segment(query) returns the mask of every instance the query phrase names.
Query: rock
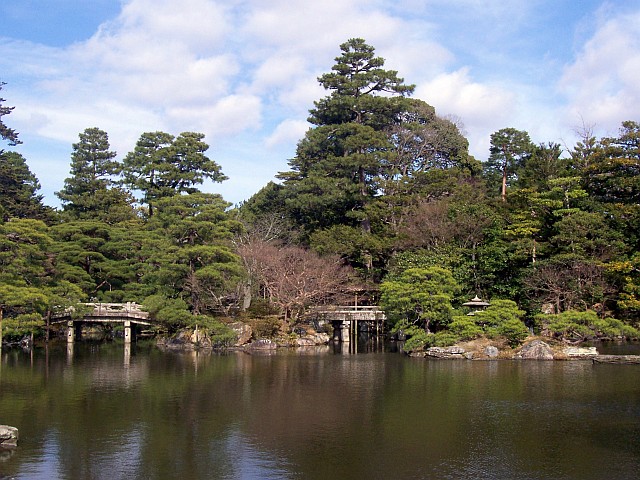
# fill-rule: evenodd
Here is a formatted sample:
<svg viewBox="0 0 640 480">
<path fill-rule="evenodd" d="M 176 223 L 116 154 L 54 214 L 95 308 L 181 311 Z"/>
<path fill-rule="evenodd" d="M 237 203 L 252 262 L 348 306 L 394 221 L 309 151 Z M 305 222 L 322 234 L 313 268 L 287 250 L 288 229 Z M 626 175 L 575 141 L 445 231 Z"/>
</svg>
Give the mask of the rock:
<svg viewBox="0 0 640 480">
<path fill-rule="evenodd" d="M 206 338 L 207 338 L 205 334 L 196 328 L 190 337 L 190 341 L 191 343 L 199 345 Z"/>
<path fill-rule="evenodd" d="M 210 337 L 206 336 L 203 336 L 200 340 L 198 344 L 198 347 L 202 349 L 212 349 L 213 347 L 212 341 Z"/>
<path fill-rule="evenodd" d="M 277 345 L 274 341 L 267 339 L 260 339 L 252 342 L 244 346 L 245 350 L 250 350 L 248 351 L 257 350 L 273 350 L 277 349 Z"/>
<path fill-rule="evenodd" d="M 597 355 L 592 357 L 593 363 L 602 363 L 625 364 L 640 364 L 640 355 Z"/>
<path fill-rule="evenodd" d="M 237 335 L 237 340 L 234 346 L 242 346 L 249 343 L 253 334 L 251 326 L 242 322 L 235 322 L 228 325 Z"/>
<path fill-rule="evenodd" d="M 18 442 L 18 438 L 19 436 L 17 428 L 5 425 L 0 425 L 0 447 L 9 448 L 16 447 Z"/>
<path fill-rule="evenodd" d="M 456 346 L 452 346 L 448 347 L 431 347 L 426 350 L 426 355 L 432 357 L 447 359 L 464 358 L 465 351 L 462 347 Z"/>
<path fill-rule="evenodd" d="M 513 358 L 520 359 L 543 360 L 553 360 L 554 358 L 553 352 L 550 346 L 546 343 L 541 340 L 537 339 L 525 345 L 522 348 Z"/>
<path fill-rule="evenodd" d="M 296 339 L 296 345 L 301 347 L 304 346 L 312 346 L 316 345 L 315 341 L 311 338 L 307 337 L 303 337 Z"/>
<path fill-rule="evenodd" d="M 312 340 L 314 345 L 324 345 L 328 343 L 330 339 L 330 336 L 326 333 L 318 332 L 317 332 L 310 334 L 306 335 L 305 339 L 306 338 Z"/>
<path fill-rule="evenodd" d="M 499 349 L 496 347 L 491 345 L 484 348 L 483 353 L 489 358 L 497 358 L 499 355 Z"/>
<path fill-rule="evenodd" d="M 424 351 L 411 351 L 413 352 L 409 352 L 408 355 L 409 357 L 418 358 L 423 358 L 427 356 L 427 353 Z"/>
<path fill-rule="evenodd" d="M 596 347 L 583 347 L 567 346 L 562 352 L 569 358 L 588 358 L 590 359 L 599 354 L 598 353 Z"/>
<path fill-rule="evenodd" d="M 550 303 L 545 303 L 541 305 L 541 312 L 544 314 L 555 314 L 556 312 L 554 304 Z"/>
</svg>

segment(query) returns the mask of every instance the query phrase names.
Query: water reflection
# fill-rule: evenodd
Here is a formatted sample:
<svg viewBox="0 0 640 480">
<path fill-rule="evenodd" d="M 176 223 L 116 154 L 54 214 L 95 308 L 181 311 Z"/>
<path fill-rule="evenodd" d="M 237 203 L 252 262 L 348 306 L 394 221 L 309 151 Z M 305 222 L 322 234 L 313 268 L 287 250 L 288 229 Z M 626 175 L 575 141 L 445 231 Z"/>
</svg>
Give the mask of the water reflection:
<svg viewBox="0 0 640 480">
<path fill-rule="evenodd" d="M 359 344 L 359 354 L 330 347 L 295 349 L 271 355 L 160 352 L 146 345 L 94 344 L 77 343 L 70 353 L 66 345 L 29 355 L 14 351 L 2 352 L 0 376 L 0 422 L 20 427 L 21 443 L 15 454 L 0 463 L 0 477 L 17 478 L 213 478 L 236 479 L 269 478 L 548 478 L 558 479 L 635 478 L 640 464 L 640 369 L 635 366 L 593 365 L 588 362 L 483 362 L 412 359 Z"/>
</svg>

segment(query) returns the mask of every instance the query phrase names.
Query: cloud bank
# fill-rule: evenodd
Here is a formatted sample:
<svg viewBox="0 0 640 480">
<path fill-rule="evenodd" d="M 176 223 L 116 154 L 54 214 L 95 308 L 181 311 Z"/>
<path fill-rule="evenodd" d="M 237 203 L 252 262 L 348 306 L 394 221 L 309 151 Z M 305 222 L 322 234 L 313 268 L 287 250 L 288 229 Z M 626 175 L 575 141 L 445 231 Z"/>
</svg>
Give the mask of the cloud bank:
<svg viewBox="0 0 640 480">
<path fill-rule="evenodd" d="M 352 37 L 363 37 L 407 82 L 416 84 L 415 96 L 435 106 L 438 113 L 460 119 L 469 138 L 471 151 L 478 159 L 486 159 L 491 132 L 510 126 L 529 131 L 535 142 L 568 140 L 581 119 L 605 132 L 616 132 L 621 121 L 635 118 L 640 102 L 640 5 L 633 1 L 626 10 L 610 9 L 605 2 L 589 2 L 591 10 L 573 6 L 574 25 L 571 45 L 542 42 L 541 24 L 548 27 L 551 36 L 567 12 L 552 9 L 567 2 L 544 1 L 488 2 L 479 0 L 433 1 L 339 0 L 304 2 L 249 0 L 127 0 L 116 17 L 107 18 L 90 37 L 65 46 L 50 46 L 17 38 L 0 37 L 0 61 L 9 105 L 17 106 L 9 121 L 26 143 L 19 148 L 40 179 L 48 203 L 56 204 L 52 192 L 60 189 L 68 171 L 70 147 L 85 128 L 97 126 L 108 132 L 113 148 L 123 157 L 143 132 L 161 130 L 175 134 L 191 130 L 203 132 L 211 145 L 210 156 L 219 162 L 231 180 L 205 189 L 220 193 L 234 203 L 247 198 L 287 167 L 286 161 L 294 155 L 296 142 L 305 134 L 309 107 L 325 94 L 316 78 L 330 69 L 339 53 L 339 44 Z"/>
</svg>

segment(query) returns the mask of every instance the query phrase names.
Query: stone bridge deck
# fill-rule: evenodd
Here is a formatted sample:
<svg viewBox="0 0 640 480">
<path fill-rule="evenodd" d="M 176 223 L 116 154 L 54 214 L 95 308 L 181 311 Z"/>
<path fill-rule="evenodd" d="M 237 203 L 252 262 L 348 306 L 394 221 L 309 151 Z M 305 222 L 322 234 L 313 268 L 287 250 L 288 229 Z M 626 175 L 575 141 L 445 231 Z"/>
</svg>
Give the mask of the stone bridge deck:
<svg viewBox="0 0 640 480">
<path fill-rule="evenodd" d="M 119 322 L 130 321 L 134 323 L 146 325 L 152 325 L 148 319 L 149 313 L 141 309 L 141 306 L 133 302 L 126 303 L 84 303 L 80 305 L 88 307 L 87 312 L 82 314 L 82 318 L 76 319 L 72 319 L 73 310 L 69 310 L 52 316 L 54 323 L 61 323 L 69 320 L 89 322 Z"/>
<path fill-rule="evenodd" d="M 307 315 L 314 317 L 321 318 L 328 321 L 369 322 L 374 322 L 385 321 L 386 317 L 383 311 L 377 306 L 322 306 L 309 309 Z"/>
</svg>

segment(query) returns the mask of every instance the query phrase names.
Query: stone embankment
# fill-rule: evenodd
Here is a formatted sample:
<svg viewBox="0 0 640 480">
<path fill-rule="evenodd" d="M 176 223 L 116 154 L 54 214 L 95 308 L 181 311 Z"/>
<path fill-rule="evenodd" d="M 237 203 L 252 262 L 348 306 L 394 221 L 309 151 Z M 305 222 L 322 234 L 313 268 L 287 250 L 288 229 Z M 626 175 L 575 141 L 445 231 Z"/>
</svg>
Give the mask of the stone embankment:
<svg viewBox="0 0 640 480">
<path fill-rule="evenodd" d="M 449 359 L 486 360 L 499 359 L 532 360 L 589 360 L 595 363 L 640 364 L 640 355 L 599 355 L 595 347 L 581 347 L 561 345 L 552 345 L 538 338 L 525 342 L 520 348 L 512 349 L 502 344 L 494 345 L 487 339 L 483 339 L 449 347 L 432 347 L 422 351 L 409 353 L 410 357 Z"/>
<path fill-rule="evenodd" d="M 171 350 L 210 350 L 218 348 L 241 350 L 248 352 L 269 351 L 282 347 L 309 347 L 325 345 L 329 342 L 330 338 L 329 334 L 308 330 L 299 335 L 283 336 L 272 339 L 255 339 L 250 325 L 240 322 L 236 322 L 229 325 L 236 335 L 236 341 L 231 345 L 216 345 L 212 339 L 200 330 L 185 330 L 170 338 L 160 338 L 157 343 L 159 347 Z"/>
</svg>

